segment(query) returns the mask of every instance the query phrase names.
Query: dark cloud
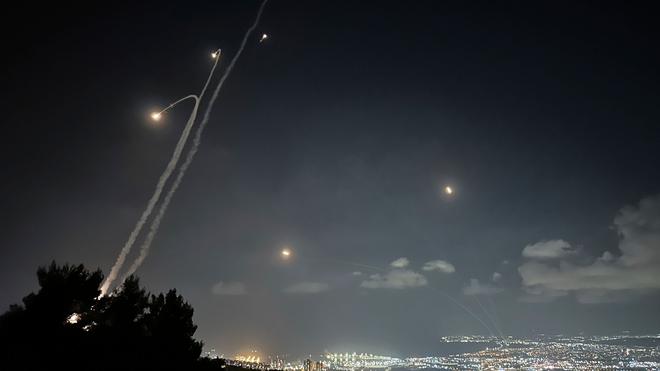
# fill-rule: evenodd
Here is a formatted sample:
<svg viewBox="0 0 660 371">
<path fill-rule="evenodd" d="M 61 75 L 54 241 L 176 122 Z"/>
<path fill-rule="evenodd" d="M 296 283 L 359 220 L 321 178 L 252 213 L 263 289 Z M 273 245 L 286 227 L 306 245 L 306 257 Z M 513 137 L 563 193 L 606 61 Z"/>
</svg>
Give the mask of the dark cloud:
<svg viewBox="0 0 660 371">
<path fill-rule="evenodd" d="M 616 255 L 608 250 L 588 264 L 581 264 L 567 259 L 572 253 L 567 252 L 570 245 L 562 240 L 550 241 L 528 246 L 523 251 L 523 256 L 530 259 L 518 268 L 524 286 L 529 294 L 553 297 L 563 296 L 570 292 L 575 293 L 577 300 L 584 303 L 611 302 L 623 297 L 626 292 L 641 293 L 660 289 L 660 195 L 642 199 L 637 206 L 625 206 L 614 219 L 614 226 L 620 238 Z M 556 262 L 538 261 L 550 257 L 558 259 Z M 536 246 L 531 255 L 529 246 Z"/>
<path fill-rule="evenodd" d="M 379 273 L 370 275 L 368 279 L 363 281 L 360 285 L 360 287 L 370 289 L 399 289 L 397 290 L 426 286 L 428 283 L 427 279 L 419 273 L 408 269 L 402 269 L 408 265 L 410 261 L 406 258 L 400 258 L 390 263 L 390 266 L 393 268 L 386 273 L 382 274 Z"/>
<path fill-rule="evenodd" d="M 528 245 L 523 249 L 522 254 L 523 257 L 531 259 L 555 259 L 565 257 L 576 253 L 569 243 L 560 239 L 558 240 L 553 240 L 543 241 Z"/>
<path fill-rule="evenodd" d="M 422 266 L 422 270 L 427 271 L 439 271 L 443 273 L 450 274 L 456 271 L 454 265 L 447 261 L 443 260 L 433 260 L 427 262 Z"/>
<path fill-rule="evenodd" d="M 407 258 L 403 257 L 402 257 L 398 259 L 397 259 L 390 263 L 390 266 L 396 268 L 404 268 L 408 266 L 409 265 L 409 261 Z"/>
</svg>

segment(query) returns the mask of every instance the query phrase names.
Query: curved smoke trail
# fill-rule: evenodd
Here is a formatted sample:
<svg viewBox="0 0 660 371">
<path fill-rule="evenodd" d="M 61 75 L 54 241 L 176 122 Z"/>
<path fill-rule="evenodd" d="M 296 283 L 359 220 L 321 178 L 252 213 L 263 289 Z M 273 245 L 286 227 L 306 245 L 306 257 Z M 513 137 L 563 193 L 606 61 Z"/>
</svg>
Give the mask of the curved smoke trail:
<svg viewBox="0 0 660 371">
<path fill-rule="evenodd" d="M 153 194 L 149 200 L 147 206 L 138 220 L 127 241 L 121 250 L 119 255 L 108 276 L 105 280 L 100 288 L 101 292 L 101 297 L 105 295 L 116 278 L 125 261 L 126 257 L 130 251 L 137 238 L 159 199 L 165 185 L 167 181 L 176 167 L 195 121 L 199 104 L 210 82 L 216 67 L 220 58 L 218 56 L 211 70 L 204 86 L 199 96 L 191 95 L 176 102 L 170 105 L 167 109 L 187 98 L 193 98 L 195 101 L 195 105 L 191 114 L 178 141 L 173 154 L 164 171 L 161 175 L 159 179 Z"/>
<path fill-rule="evenodd" d="M 173 154 L 165 170 L 161 175 L 159 179 L 155 190 L 148 202 L 147 206 L 143 212 L 122 249 L 108 276 L 100 288 L 102 296 L 106 294 L 111 285 L 116 278 L 125 261 L 126 257 L 131 249 L 142 228 L 151 214 L 169 177 L 175 168 L 180 156 L 196 116 L 198 106 L 197 101 L 193 110 L 184 129 Z"/>
<path fill-rule="evenodd" d="M 249 37 L 254 30 L 258 25 L 264 8 L 269 0 L 264 0 L 260 6 L 255 21 L 247 31 L 244 36 L 240 47 L 228 66 L 221 78 L 209 102 L 200 125 L 195 133 L 193 144 L 188 153 L 184 162 L 179 169 L 177 176 L 172 184 L 151 224 L 150 229 L 140 249 L 140 254 L 122 278 L 122 282 L 137 270 L 147 256 L 152 242 L 158 231 L 162 219 L 166 212 L 172 198 L 179 186 L 188 168 L 192 162 L 201 142 L 201 136 L 208 122 L 212 108 L 225 81 L 231 73 L 233 68 L 243 51 Z"/>
</svg>

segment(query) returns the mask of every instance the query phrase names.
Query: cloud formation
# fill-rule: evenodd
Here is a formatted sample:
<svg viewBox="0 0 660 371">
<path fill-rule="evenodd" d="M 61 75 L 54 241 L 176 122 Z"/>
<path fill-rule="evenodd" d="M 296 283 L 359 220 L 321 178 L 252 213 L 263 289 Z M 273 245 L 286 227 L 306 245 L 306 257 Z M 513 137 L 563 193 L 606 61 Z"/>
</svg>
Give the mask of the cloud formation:
<svg viewBox="0 0 660 371">
<path fill-rule="evenodd" d="M 478 279 L 472 278 L 467 286 L 464 287 L 463 290 L 464 295 L 470 296 L 479 295 L 494 295 L 503 291 L 503 289 L 488 283 L 480 283 Z"/>
<path fill-rule="evenodd" d="M 246 286 L 241 282 L 225 282 L 221 281 L 212 286 L 211 292 L 215 295 L 228 295 L 233 296 L 246 295 L 247 293 Z"/>
<path fill-rule="evenodd" d="M 614 226 L 620 238 L 618 247 L 620 251 L 620 256 L 607 251 L 587 264 L 580 264 L 572 261 L 565 255 L 556 261 L 543 260 L 532 257 L 518 268 L 525 289 L 529 295 L 538 295 L 552 298 L 573 293 L 579 302 L 584 303 L 610 302 L 622 299 L 631 293 L 641 293 L 660 289 L 660 195 L 643 199 L 637 206 L 625 206 L 614 219 Z"/>
<path fill-rule="evenodd" d="M 366 280 L 361 283 L 360 287 L 371 289 L 401 289 L 425 286 L 428 284 L 427 279 L 422 275 L 414 271 L 403 269 L 394 269 L 383 275 L 379 274 L 373 274 Z"/>
<path fill-rule="evenodd" d="M 284 293 L 295 294 L 317 294 L 329 290 L 329 285 L 325 283 L 315 282 L 301 282 L 290 286 L 284 289 Z"/>
<path fill-rule="evenodd" d="M 576 253 L 569 243 L 561 239 L 555 240 L 541 241 L 534 244 L 527 245 L 522 252 L 523 257 L 533 259 L 556 259 L 565 257 Z"/>
<path fill-rule="evenodd" d="M 498 272 L 494 272 L 492 276 L 492 280 L 493 282 L 497 282 L 501 280 L 502 276 L 502 274 Z"/>
<path fill-rule="evenodd" d="M 454 265 L 447 261 L 443 260 L 433 260 L 427 262 L 423 265 L 422 270 L 427 271 L 439 271 L 443 273 L 450 274 L 456 272 Z"/>
<path fill-rule="evenodd" d="M 409 261 L 407 258 L 403 257 L 402 257 L 398 259 L 397 259 L 390 263 L 390 266 L 396 268 L 404 268 L 408 266 L 409 265 Z"/>
</svg>

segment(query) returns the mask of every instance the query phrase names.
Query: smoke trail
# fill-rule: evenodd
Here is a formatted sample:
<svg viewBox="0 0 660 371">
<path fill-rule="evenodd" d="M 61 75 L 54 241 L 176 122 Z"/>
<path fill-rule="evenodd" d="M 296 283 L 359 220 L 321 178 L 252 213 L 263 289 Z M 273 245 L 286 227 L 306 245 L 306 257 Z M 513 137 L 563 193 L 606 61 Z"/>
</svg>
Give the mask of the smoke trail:
<svg viewBox="0 0 660 371">
<path fill-rule="evenodd" d="M 502 330 L 501 332 L 502 324 L 499 317 L 497 313 L 497 307 L 495 302 L 492 298 L 491 296 L 487 296 L 488 301 L 490 305 L 491 310 L 490 312 L 492 316 L 492 320 L 496 326 L 500 329 L 500 333 L 503 337 L 504 336 Z M 505 344 L 508 344 L 507 340 L 504 340 Z"/>
<path fill-rule="evenodd" d="M 199 96 L 190 95 L 175 102 L 168 106 L 165 111 L 182 101 L 191 98 L 195 100 L 195 105 L 191 114 L 178 141 L 173 154 L 168 163 L 166 168 L 159 178 L 156 188 L 147 205 L 122 249 L 108 276 L 103 283 L 100 289 L 102 297 L 105 295 L 113 282 L 116 278 L 125 261 L 126 257 L 130 251 L 142 228 L 153 211 L 154 207 L 159 199 L 165 184 L 176 167 L 186 143 L 191 130 L 195 121 L 199 104 L 211 80 L 213 74 L 220 58 L 218 56 L 211 70 L 203 88 Z"/>
<path fill-rule="evenodd" d="M 221 78 L 206 108 L 201 124 L 197 129 L 193 140 L 193 144 L 188 153 L 184 162 L 179 169 L 177 176 L 171 186 L 163 201 L 157 214 L 152 222 L 150 229 L 146 238 L 140 249 L 140 254 L 125 274 L 121 282 L 137 270 L 147 256 L 152 242 L 157 233 L 162 219 L 166 212 L 170 202 L 174 194 L 178 188 L 188 168 L 192 162 L 201 142 L 201 136 L 208 122 L 212 108 L 225 81 L 231 73 L 233 68 L 243 51 L 249 37 L 254 30 L 258 25 L 264 8 L 269 0 L 264 0 L 260 6 L 255 21 L 247 31 L 244 36 L 240 47 L 228 66 Z"/>
<path fill-rule="evenodd" d="M 105 295 L 118 274 L 125 261 L 125 260 L 142 228 L 152 212 L 169 177 L 175 168 L 188 136 L 195 119 L 198 106 L 197 101 L 192 113 L 189 118 L 187 123 L 177 144 L 174 152 L 165 170 L 161 175 L 159 179 L 155 190 L 148 202 L 147 206 L 139 219 L 122 249 L 106 280 L 101 287 L 101 296 Z"/>
<path fill-rule="evenodd" d="M 483 306 L 480 300 L 479 301 L 478 295 L 474 295 L 474 297 L 478 305 L 491 323 L 493 327 L 498 333 L 500 337 L 505 344 L 507 343 L 502 331 L 487 310 L 484 305 Z"/>
<path fill-rule="evenodd" d="M 443 291 L 431 286 L 428 287 L 432 289 L 444 296 L 456 305 L 458 306 L 475 319 L 484 327 L 485 327 L 491 336 L 497 337 L 490 327 L 486 324 L 487 323 L 478 316 L 471 310 L 466 306 L 460 303 L 459 301 Z"/>
</svg>

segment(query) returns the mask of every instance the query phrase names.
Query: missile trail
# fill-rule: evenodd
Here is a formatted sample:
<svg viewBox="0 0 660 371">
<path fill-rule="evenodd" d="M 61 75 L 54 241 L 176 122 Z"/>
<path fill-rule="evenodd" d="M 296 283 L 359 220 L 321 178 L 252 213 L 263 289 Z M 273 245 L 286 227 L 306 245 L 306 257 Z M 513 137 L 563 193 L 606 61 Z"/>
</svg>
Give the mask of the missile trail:
<svg viewBox="0 0 660 371">
<path fill-rule="evenodd" d="M 126 258 L 132 247 L 142 228 L 151 214 L 169 177 L 175 168 L 190 131 L 191 127 L 194 123 L 197 111 L 197 102 L 190 116 L 173 154 L 165 170 L 161 175 L 159 179 L 155 190 L 152 196 L 149 200 L 147 206 L 143 212 L 122 249 L 108 276 L 100 288 L 101 292 L 101 296 L 104 296 L 117 276 L 124 263 Z"/>
<path fill-rule="evenodd" d="M 498 332 L 499 331 L 502 337 L 504 337 L 502 330 L 501 332 L 502 325 L 499 317 L 497 313 L 497 309 L 495 301 L 493 300 L 491 296 L 487 296 L 488 301 L 490 304 L 491 312 L 491 319 L 495 325 L 499 328 Z M 505 344 L 509 344 L 508 343 L 505 339 Z"/>
<path fill-rule="evenodd" d="M 148 202 L 147 206 L 138 220 L 128 239 L 122 248 L 119 255 L 108 276 L 103 283 L 100 289 L 102 297 L 106 294 L 124 264 L 125 260 L 136 240 L 158 201 L 167 181 L 176 167 L 186 143 L 195 121 L 199 104 L 210 82 L 217 65 L 220 58 L 216 58 L 205 84 L 199 96 L 194 95 L 190 95 L 171 104 L 167 108 L 161 112 L 168 110 L 177 104 L 189 98 L 194 99 L 195 105 L 191 114 L 178 141 L 173 154 L 164 171 L 161 175 L 155 188 L 154 192 Z"/>
<path fill-rule="evenodd" d="M 506 343 L 506 339 L 503 333 L 493 318 L 489 313 L 489 312 L 481 302 L 478 297 L 478 295 L 474 295 L 474 297 L 478 305 L 486 316 L 487 319 L 489 320 L 493 327 L 497 332 L 504 343 Z"/>
<path fill-rule="evenodd" d="M 221 78 L 208 104 L 201 122 L 195 133 L 192 146 L 189 150 L 183 163 L 179 169 L 177 176 L 172 184 L 163 201 L 151 225 L 145 240 L 140 249 L 140 254 L 122 278 L 122 282 L 137 270 L 147 256 L 154 238 L 158 230 L 172 198 L 179 186 L 188 168 L 192 162 L 201 142 L 201 137 L 210 117 L 213 106 L 224 83 L 231 73 L 237 61 L 241 55 L 250 36 L 259 23 L 264 8 L 269 0 L 264 0 L 259 7 L 255 20 L 244 36 L 240 47 L 228 66 Z"/>
</svg>

